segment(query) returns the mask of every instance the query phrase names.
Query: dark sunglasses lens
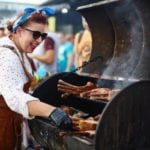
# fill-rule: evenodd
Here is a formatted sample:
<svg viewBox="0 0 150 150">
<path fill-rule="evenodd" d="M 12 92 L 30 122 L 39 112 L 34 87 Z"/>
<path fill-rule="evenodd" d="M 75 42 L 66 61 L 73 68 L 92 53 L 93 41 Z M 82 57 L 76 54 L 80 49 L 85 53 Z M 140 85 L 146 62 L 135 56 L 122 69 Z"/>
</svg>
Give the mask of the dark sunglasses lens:
<svg viewBox="0 0 150 150">
<path fill-rule="evenodd" d="M 42 40 L 46 39 L 47 35 L 47 33 L 43 33 L 41 34 Z"/>
<path fill-rule="evenodd" d="M 41 35 L 42 40 L 43 40 L 47 37 L 47 33 L 43 33 L 41 34 L 40 32 L 36 31 L 33 32 L 33 37 L 35 40 L 39 38 Z"/>
<path fill-rule="evenodd" d="M 35 40 L 39 38 L 41 35 L 41 33 L 37 31 L 33 31 L 33 37 Z"/>
</svg>

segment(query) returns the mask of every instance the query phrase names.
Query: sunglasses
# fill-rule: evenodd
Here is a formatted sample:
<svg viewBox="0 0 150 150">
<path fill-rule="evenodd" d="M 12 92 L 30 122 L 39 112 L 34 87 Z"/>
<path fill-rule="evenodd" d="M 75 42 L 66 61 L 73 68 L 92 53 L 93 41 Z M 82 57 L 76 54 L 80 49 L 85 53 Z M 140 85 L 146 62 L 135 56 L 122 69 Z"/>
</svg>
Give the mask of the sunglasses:
<svg viewBox="0 0 150 150">
<path fill-rule="evenodd" d="M 47 33 L 42 33 L 38 31 L 34 31 L 26 27 L 23 28 L 26 30 L 32 32 L 33 39 L 37 40 L 38 38 L 39 40 L 40 36 L 43 41 L 47 36 Z"/>
</svg>

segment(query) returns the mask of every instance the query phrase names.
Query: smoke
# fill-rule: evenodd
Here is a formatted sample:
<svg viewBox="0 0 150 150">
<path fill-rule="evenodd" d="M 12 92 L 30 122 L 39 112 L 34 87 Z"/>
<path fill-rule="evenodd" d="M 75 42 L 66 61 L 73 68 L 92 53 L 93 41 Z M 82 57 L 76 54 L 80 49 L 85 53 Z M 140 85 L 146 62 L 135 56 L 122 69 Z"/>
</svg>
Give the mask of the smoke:
<svg viewBox="0 0 150 150">
<path fill-rule="evenodd" d="M 132 74 L 136 66 L 139 62 L 143 46 L 143 34 L 141 20 L 140 16 L 136 10 L 136 6 L 132 2 L 131 0 L 122 0 L 123 3 L 122 3 L 116 7 L 115 8 L 112 14 L 109 14 L 109 10 L 108 9 L 108 13 L 111 17 L 110 17 L 114 26 L 114 30 L 116 34 L 115 41 L 114 55 L 112 59 L 107 61 L 107 68 L 104 70 L 103 75 L 108 75 L 114 77 L 121 77 L 127 80 L 131 78 L 133 78 Z M 116 16 L 114 17 L 111 16 L 111 15 Z"/>
</svg>

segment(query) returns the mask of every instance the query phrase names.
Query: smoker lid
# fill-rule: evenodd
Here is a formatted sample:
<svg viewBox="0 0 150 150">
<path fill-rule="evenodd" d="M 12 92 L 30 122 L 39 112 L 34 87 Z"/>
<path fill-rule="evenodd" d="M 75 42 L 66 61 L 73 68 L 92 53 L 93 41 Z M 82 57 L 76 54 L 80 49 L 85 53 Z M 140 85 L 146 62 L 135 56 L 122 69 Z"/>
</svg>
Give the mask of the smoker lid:
<svg viewBox="0 0 150 150">
<path fill-rule="evenodd" d="M 109 104 L 104 110 L 102 114 L 102 117 L 97 128 L 95 143 L 95 149 L 98 150 L 109 150 L 107 149 L 116 150 L 123 150 L 144 149 L 150 149 L 150 118 L 149 120 L 150 112 L 150 81 L 140 81 L 129 86 L 119 93 Z"/>
<path fill-rule="evenodd" d="M 106 0 L 101 0 L 94 4 L 88 5 L 83 7 L 79 7 L 78 10 L 86 19 L 89 25 L 92 35 L 93 42 L 92 43 L 93 46 L 90 60 L 99 55 L 101 59 L 100 59 L 88 65 L 84 68 L 84 72 L 102 74 L 108 74 L 114 76 L 119 76 L 128 78 L 130 76 L 140 79 L 150 79 L 150 67 L 149 63 L 150 57 L 150 50 L 149 52 L 150 44 L 149 38 L 150 22 L 150 15 L 149 11 L 150 5 L 150 0 L 117 0 L 119 1 L 113 0 L 108 1 Z"/>
<path fill-rule="evenodd" d="M 29 126 L 31 133 L 35 139 L 42 147 L 47 148 L 53 148 L 54 145 L 59 145 L 57 144 L 56 144 L 59 137 L 58 135 L 60 131 L 59 129 L 50 124 L 48 119 L 40 117 L 36 117 L 35 119 L 29 120 L 28 121 Z"/>
</svg>

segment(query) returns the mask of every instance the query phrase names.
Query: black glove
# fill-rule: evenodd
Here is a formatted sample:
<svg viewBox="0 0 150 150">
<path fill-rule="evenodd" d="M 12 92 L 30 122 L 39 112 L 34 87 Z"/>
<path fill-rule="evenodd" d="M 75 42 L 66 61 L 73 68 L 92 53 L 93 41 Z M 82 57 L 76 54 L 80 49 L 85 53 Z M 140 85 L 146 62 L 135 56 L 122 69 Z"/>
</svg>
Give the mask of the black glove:
<svg viewBox="0 0 150 150">
<path fill-rule="evenodd" d="M 61 108 L 58 108 L 54 109 L 54 111 L 49 115 L 49 119 L 54 125 L 63 130 L 71 130 L 72 128 L 72 121 L 67 114 L 60 109 Z"/>
</svg>

